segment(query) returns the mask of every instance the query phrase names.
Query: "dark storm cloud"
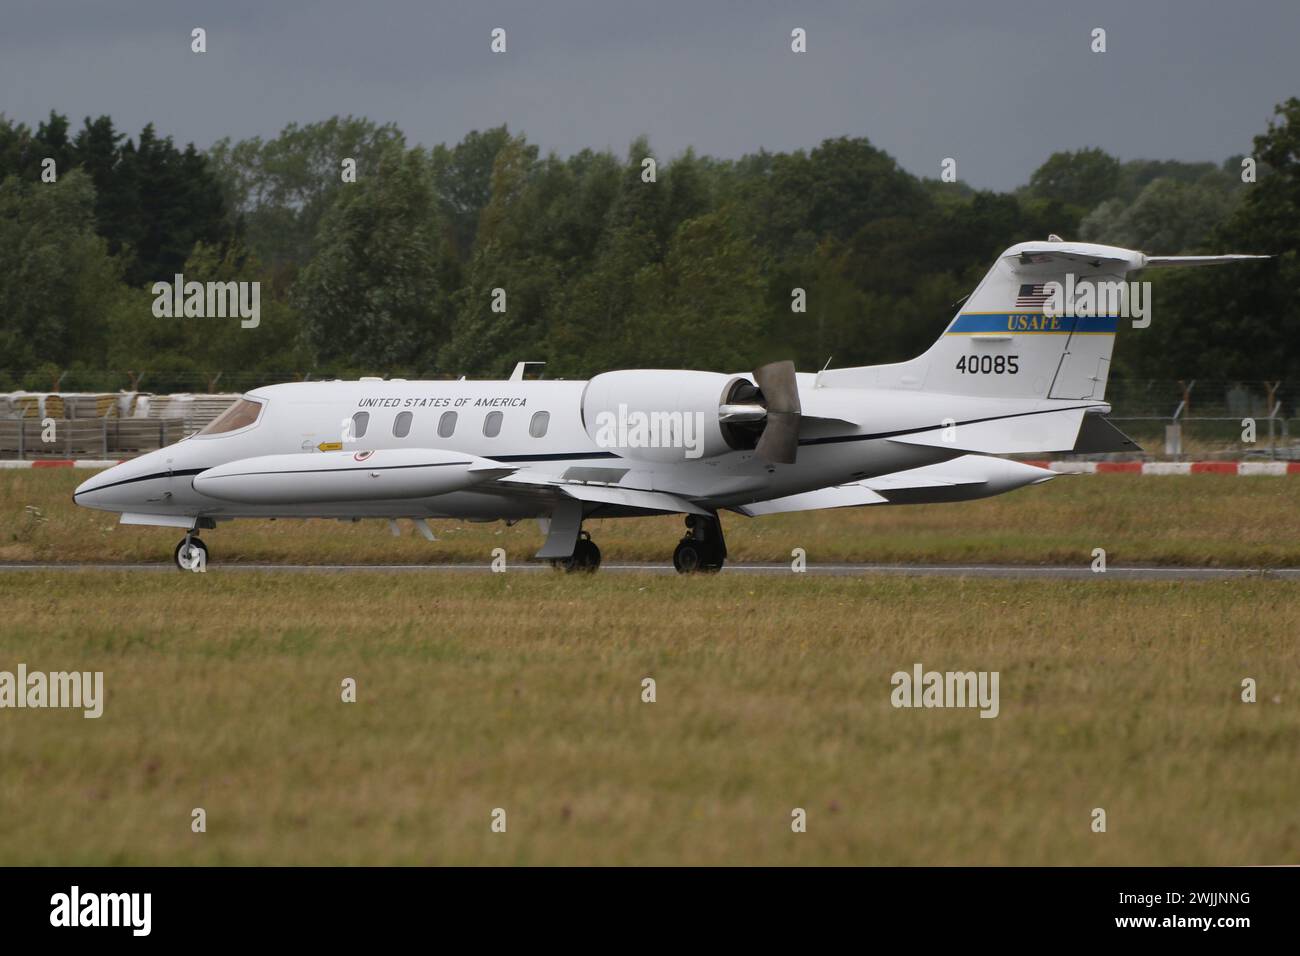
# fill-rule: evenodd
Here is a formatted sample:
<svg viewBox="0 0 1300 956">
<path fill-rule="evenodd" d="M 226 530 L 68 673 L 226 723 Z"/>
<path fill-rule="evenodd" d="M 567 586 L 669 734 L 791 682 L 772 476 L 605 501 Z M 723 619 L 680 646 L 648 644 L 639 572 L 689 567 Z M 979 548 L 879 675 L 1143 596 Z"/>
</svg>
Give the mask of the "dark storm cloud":
<svg viewBox="0 0 1300 956">
<path fill-rule="evenodd" d="M 1053 150 L 1098 145 L 1120 156 L 1217 161 L 1248 149 L 1278 101 L 1300 93 L 1300 64 L 1293 47 L 1300 30 L 1300 4 L 1288 2 L 925 3 L 752 3 L 663 0 L 639 4 L 556 2 L 445 4 L 426 0 L 82 3 L 47 0 L 6 4 L 0 43 L 0 112 L 33 124 L 53 108 L 74 118 L 107 113 L 132 134 L 149 120 L 181 142 L 274 135 L 283 125 L 350 113 L 399 124 L 413 143 L 453 142 L 471 130 L 505 123 L 545 149 L 566 154 L 590 145 L 623 151 L 642 132 L 661 156 L 672 156 L 687 148 L 729 158 L 759 149 L 805 149 L 832 135 L 865 135 L 915 173 L 935 176 L 944 157 L 956 157 L 960 177 L 980 187 L 1018 186 Z M 508 31 L 509 53 L 489 53 L 489 31 L 498 25 Z M 206 27 L 210 52 L 201 56 L 189 52 L 189 31 Z M 796 25 L 808 30 L 808 54 L 791 54 L 788 35 Z M 1088 35 L 1095 26 L 1108 30 L 1108 53 L 1091 54 Z"/>
</svg>

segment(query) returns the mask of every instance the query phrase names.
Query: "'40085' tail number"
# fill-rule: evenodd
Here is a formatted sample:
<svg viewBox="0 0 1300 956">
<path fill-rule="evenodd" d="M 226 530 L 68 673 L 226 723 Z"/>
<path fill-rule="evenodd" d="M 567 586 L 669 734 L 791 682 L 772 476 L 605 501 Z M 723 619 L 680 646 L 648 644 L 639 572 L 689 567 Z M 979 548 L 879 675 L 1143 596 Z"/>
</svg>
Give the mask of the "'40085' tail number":
<svg viewBox="0 0 1300 956">
<path fill-rule="evenodd" d="M 1019 372 L 1018 355 L 972 355 L 960 357 L 955 366 L 957 371 L 969 374 L 1015 374 Z"/>
</svg>

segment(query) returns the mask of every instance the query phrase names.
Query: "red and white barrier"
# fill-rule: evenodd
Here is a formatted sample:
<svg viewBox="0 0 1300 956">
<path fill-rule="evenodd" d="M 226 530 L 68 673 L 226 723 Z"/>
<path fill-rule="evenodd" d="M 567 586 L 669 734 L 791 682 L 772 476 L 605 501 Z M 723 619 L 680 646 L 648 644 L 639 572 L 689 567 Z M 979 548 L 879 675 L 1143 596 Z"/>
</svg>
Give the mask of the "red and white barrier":
<svg viewBox="0 0 1300 956">
<path fill-rule="evenodd" d="M 1279 476 L 1300 473 L 1300 462 L 1272 461 L 1242 461 L 1164 462 L 1121 461 L 1086 462 L 1082 461 L 1051 461 L 1037 460 L 1024 463 L 1054 471 L 1060 474 L 1100 474 L 1119 473 L 1155 475 L 1220 474 L 1244 476 Z"/>
<path fill-rule="evenodd" d="M 89 469 L 104 469 L 122 463 L 118 460 L 72 459 L 42 459 L 32 460 L 0 460 L 0 469 L 53 468 L 60 468 L 67 467 Z"/>
</svg>

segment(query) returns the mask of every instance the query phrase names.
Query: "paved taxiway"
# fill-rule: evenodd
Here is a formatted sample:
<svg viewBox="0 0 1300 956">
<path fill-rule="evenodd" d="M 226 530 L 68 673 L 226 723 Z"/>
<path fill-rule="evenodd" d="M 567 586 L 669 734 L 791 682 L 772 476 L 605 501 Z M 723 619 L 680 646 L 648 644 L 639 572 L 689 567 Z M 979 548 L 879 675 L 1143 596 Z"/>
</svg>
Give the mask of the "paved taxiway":
<svg viewBox="0 0 1300 956">
<path fill-rule="evenodd" d="M 1187 567 L 1168 568 L 1146 567 L 1110 567 L 1104 572 L 1093 572 L 1088 565 L 1077 567 L 1011 565 L 973 565 L 819 564 L 809 563 L 806 573 L 815 575 L 860 576 L 878 574 L 910 576 L 1063 579 L 1192 581 L 1257 577 L 1300 580 L 1300 568 L 1268 569 Z M 208 573 L 270 572 L 275 573 L 344 573 L 357 572 L 424 573 L 491 572 L 489 564 L 317 565 L 275 564 L 215 564 L 208 568 Z M 0 564 L 0 572 L 80 572 L 109 571 L 177 573 L 178 569 L 171 563 L 104 564 L 44 563 L 40 564 Z M 732 563 L 725 566 L 722 574 L 793 574 L 789 564 Z M 602 565 L 601 572 L 675 573 L 670 565 L 655 563 L 610 563 Z M 508 565 L 509 572 L 555 572 L 547 563 L 519 562 Z"/>
</svg>

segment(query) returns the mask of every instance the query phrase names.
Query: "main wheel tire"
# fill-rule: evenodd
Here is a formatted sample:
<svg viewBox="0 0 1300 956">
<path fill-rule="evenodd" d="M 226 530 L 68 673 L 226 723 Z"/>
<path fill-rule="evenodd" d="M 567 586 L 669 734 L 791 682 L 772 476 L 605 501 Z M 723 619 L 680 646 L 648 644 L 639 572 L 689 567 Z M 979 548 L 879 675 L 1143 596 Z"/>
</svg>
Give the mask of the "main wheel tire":
<svg viewBox="0 0 1300 956">
<path fill-rule="evenodd" d="M 692 539 L 683 539 L 677 546 L 673 555 L 673 566 L 679 573 L 688 574 L 700 571 L 705 563 L 705 553 L 700 544 Z"/>
<path fill-rule="evenodd" d="M 208 557 L 208 549 L 205 542 L 196 535 L 189 538 L 180 540 L 174 552 L 174 560 L 178 568 L 183 571 L 193 571 L 192 562 L 196 552 L 201 552 L 203 564 L 205 568 Z"/>
<path fill-rule="evenodd" d="M 700 541 L 689 537 L 683 539 L 674 551 L 673 562 L 675 569 L 680 573 L 715 573 L 721 570 L 725 560 L 720 547 L 707 541 Z"/>
<path fill-rule="evenodd" d="M 601 554 L 599 548 L 588 538 L 582 538 L 576 544 L 573 559 L 573 566 L 570 570 L 581 571 L 589 573 L 594 572 L 599 568 L 601 561 Z"/>
<path fill-rule="evenodd" d="M 580 572 L 593 573 L 599 568 L 601 561 L 601 554 L 599 548 L 586 536 L 577 541 L 574 552 L 570 557 L 550 560 L 553 567 L 566 573 Z"/>
</svg>

